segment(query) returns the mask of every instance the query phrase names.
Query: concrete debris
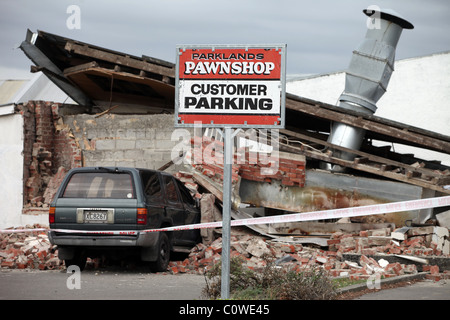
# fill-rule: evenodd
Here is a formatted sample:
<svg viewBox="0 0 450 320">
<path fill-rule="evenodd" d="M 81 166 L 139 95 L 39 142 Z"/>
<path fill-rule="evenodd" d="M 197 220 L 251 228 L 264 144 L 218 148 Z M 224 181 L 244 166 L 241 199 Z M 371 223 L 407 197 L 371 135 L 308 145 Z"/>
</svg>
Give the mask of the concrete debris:
<svg viewBox="0 0 450 320">
<path fill-rule="evenodd" d="M 392 244 L 382 245 L 370 245 L 368 241 L 361 241 L 369 238 L 337 232 L 330 237 L 328 250 L 287 242 L 283 243 L 278 240 L 267 240 L 261 237 L 245 234 L 232 234 L 230 246 L 231 246 L 230 257 L 240 257 L 245 265 L 251 269 L 262 269 L 270 259 L 274 259 L 276 266 L 286 268 L 300 272 L 305 268 L 313 266 L 319 266 L 327 270 L 332 277 L 348 276 L 352 279 L 366 279 L 375 274 L 379 274 L 385 278 L 408 274 L 414 274 L 420 271 L 415 264 L 402 263 L 396 262 L 391 263 L 383 258 L 377 260 L 368 255 L 384 254 L 379 257 L 394 256 L 388 253 L 395 248 Z M 170 262 L 169 272 L 174 274 L 181 273 L 204 273 L 216 264 L 221 262 L 221 251 L 222 239 L 218 238 L 209 245 L 199 244 L 194 248 L 186 259 L 182 261 L 174 261 Z M 448 279 L 450 275 L 449 271 L 439 271 L 439 266 L 424 265 L 421 271 L 428 271 L 433 270 L 433 279 Z M 360 258 L 358 262 L 347 261 L 343 256 L 343 252 L 361 252 Z M 418 249 L 416 240 L 412 238 L 409 243 L 414 249 Z M 408 250 L 407 243 L 401 245 L 397 249 L 401 251 Z M 441 251 L 430 249 L 429 253 L 442 255 Z M 425 259 L 411 257 L 414 261 L 419 260 L 422 264 Z M 424 250 L 424 246 L 419 247 Z"/>
<path fill-rule="evenodd" d="M 219 221 L 222 219 L 222 215 L 219 209 L 215 205 L 215 196 L 212 194 L 206 193 L 202 195 L 200 202 L 201 218 L 201 223 L 205 223 Z M 215 230 L 211 228 L 199 230 L 203 240 L 203 243 L 207 244 L 211 243 L 214 239 L 214 232 Z"/>
<path fill-rule="evenodd" d="M 270 261 L 274 261 L 277 268 L 285 268 L 299 272 L 313 266 L 318 266 L 328 271 L 331 277 L 347 276 L 353 279 L 366 279 L 377 273 L 386 278 L 406 274 L 414 274 L 421 271 L 429 271 L 429 279 L 437 280 L 450 278 L 450 272 L 444 267 L 425 263 L 433 257 L 450 258 L 450 254 L 444 254 L 433 241 L 433 234 L 426 233 L 421 226 L 417 232 L 411 227 L 407 240 L 399 241 L 397 246 L 393 241 L 379 245 L 378 242 L 369 242 L 370 234 L 379 234 L 380 231 L 368 230 L 355 235 L 336 231 L 327 241 L 329 247 L 324 247 L 287 241 L 283 242 L 278 239 L 268 239 L 254 234 L 244 228 L 233 228 L 230 245 L 230 258 L 238 257 L 242 259 L 244 265 L 253 270 L 261 269 Z M 64 263 L 58 259 L 56 246 L 52 246 L 49 242 L 46 233 L 41 231 L 33 233 L 14 233 L 1 235 L 0 250 L 0 264 L 2 268 L 15 269 L 37 269 L 44 270 L 65 268 Z M 218 237 L 207 243 L 198 243 L 184 260 L 170 262 L 167 272 L 174 274 L 182 273 L 203 274 L 217 264 L 221 264 L 222 238 Z M 359 254 L 359 261 L 349 261 L 345 256 L 349 253 Z M 400 256 L 405 263 L 395 262 L 389 262 L 389 257 Z M 100 266 L 93 261 L 88 261 L 94 269 Z M 434 227 L 426 230 L 434 232 Z M 417 261 L 423 266 L 417 266 Z M 386 231 L 387 237 L 391 234 Z M 34 228 L 40 227 L 35 224 Z"/>
<path fill-rule="evenodd" d="M 48 270 L 65 268 L 63 262 L 59 260 L 57 253 L 57 247 L 50 244 L 47 233 L 43 231 L 37 231 L 39 232 L 0 234 L 0 264 L 1 268 L 16 269 L 33 269 Z M 21 229 L 39 228 L 43 228 L 43 226 L 37 225 L 27 226 Z"/>
<path fill-rule="evenodd" d="M 386 278 L 406 274 L 412 274 L 422 271 L 430 271 L 429 278 L 435 280 L 448 278 L 450 273 L 441 266 L 434 265 L 432 258 L 437 256 L 450 259 L 449 246 L 449 230 L 445 226 L 430 226 L 394 228 L 384 227 L 375 229 L 355 231 L 337 231 L 320 238 L 320 242 L 302 241 L 311 237 L 277 237 L 270 239 L 243 227 L 232 229 L 230 258 L 240 257 L 249 269 L 261 269 L 270 261 L 276 261 L 276 267 L 299 271 L 314 266 L 318 266 L 328 271 L 331 277 L 347 276 L 353 279 L 366 279 L 375 274 L 380 274 Z M 28 268 L 44 270 L 65 268 L 64 262 L 59 260 L 56 246 L 51 246 L 45 232 L 35 232 L 31 233 L 0 234 L 0 264 L 1 268 L 21 269 Z M 203 274 L 221 262 L 222 242 L 220 229 L 202 230 L 203 242 L 196 245 L 183 261 L 171 261 L 167 272 Z M 221 213 L 216 205 L 216 201 L 221 202 L 216 195 L 201 192 L 192 172 L 179 172 L 175 175 L 188 187 L 194 197 L 199 200 L 202 214 L 202 222 L 220 221 Z M 345 256 L 349 254 L 359 255 L 359 261 L 349 261 Z M 88 259 L 93 268 L 98 268 L 101 264 Z M 388 257 L 400 257 L 402 262 L 392 262 Z M 38 228 L 41 226 L 35 225 L 27 228 Z"/>
<path fill-rule="evenodd" d="M 450 210 L 447 210 L 447 211 L 436 214 L 436 218 L 439 225 L 439 226 L 443 227 L 450 228 Z"/>
</svg>

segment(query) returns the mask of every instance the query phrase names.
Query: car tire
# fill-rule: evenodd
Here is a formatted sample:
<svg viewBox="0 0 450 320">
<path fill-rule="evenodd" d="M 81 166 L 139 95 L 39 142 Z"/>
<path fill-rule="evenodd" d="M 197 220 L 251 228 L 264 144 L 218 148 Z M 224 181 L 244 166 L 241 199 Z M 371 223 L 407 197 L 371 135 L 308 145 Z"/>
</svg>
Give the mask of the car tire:
<svg viewBox="0 0 450 320">
<path fill-rule="evenodd" d="M 155 261 L 150 263 L 150 270 L 153 272 L 163 272 L 167 270 L 170 259 L 170 242 L 168 237 L 166 233 L 162 232 L 161 231 L 159 238 L 159 240 L 157 246 L 157 253 L 158 251 L 157 260 Z"/>
<path fill-rule="evenodd" d="M 82 271 L 83 271 L 85 267 L 87 259 L 86 255 L 85 255 L 80 251 L 76 251 L 73 258 L 64 260 L 65 262 L 66 268 L 67 268 L 72 265 L 78 266 L 81 272 Z"/>
</svg>

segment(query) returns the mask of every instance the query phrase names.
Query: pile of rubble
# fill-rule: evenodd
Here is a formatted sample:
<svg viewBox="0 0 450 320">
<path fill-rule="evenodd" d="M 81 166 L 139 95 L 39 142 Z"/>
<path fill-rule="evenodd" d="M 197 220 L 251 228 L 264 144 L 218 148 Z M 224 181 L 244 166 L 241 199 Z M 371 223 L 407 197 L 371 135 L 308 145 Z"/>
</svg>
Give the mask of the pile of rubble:
<svg viewBox="0 0 450 320">
<path fill-rule="evenodd" d="M 258 236 L 246 234 L 233 234 L 230 243 L 230 258 L 240 257 L 245 265 L 251 269 L 262 269 L 271 259 L 278 267 L 285 267 L 299 272 L 306 268 L 313 266 L 319 266 L 327 270 L 332 277 L 348 276 L 352 280 L 366 279 L 375 274 L 385 278 L 408 274 L 415 274 L 421 271 L 430 271 L 428 277 L 436 281 L 450 278 L 450 271 L 444 270 L 437 265 L 430 265 L 426 259 L 417 257 L 413 254 L 424 253 L 420 256 L 431 257 L 431 256 L 450 257 L 447 251 L 446 255 L 432 239 L 428 244 L 427 239 L 432 238 L 435 233 L 425 233 L 431 230 L 434 232 L 436 227 L 409 228 L 410 237 L 402 241 L 394 240 L 398 235 L 388 229 L 362 231 L 357 235 L 335 232 L 330 236 L 327 249 L 298 243 L 291 239 L 267 239 Z M 169 272 L 174 274 L 181 273 L 204 273 L 221 261 L 222 239 L 220 237 L 207 245 L 201 243 L 192 249 L 188 257 L 182 261 L 171 261 L 169 267 Z M 359 258 L 358 262 L 346 260 L 346 255 L 351 253 L 358 254 Z M 394 256 L 402 258 L 405 263 L 387 261 Z M 441 228 L 446 230 L 448 235 L 448 228 Z M 399 255 L 409 253 L 412 255 Z"/>
<path fill-rule="evenodd" d="M 366 279 L 374 275 L 379 275 L 385 278 L 408 274 L 415 274 L 422 271 L 429 271 L 426 277 L 435 281 L 450 278 L 450 272 L 447 268 L 430 263 L 427 259 L 435 257 L 450 258 L 448 247 L 449 229 L 441 227 L 428 226 L 402 229 L 392 231 L 388 228 L 362 231 L 357 234 L 338 232 L 332 233 L 327 240 L 327 246 L 323 247 L 316 245 L 299 243 L 292 237 L 270 239 L 251 233 L 245 228 L 233 228 L 230 243 L 230 258 L 239 257 L 248 268 L 256 270 L 262 269 L 270 260 L 277 266 L 300 272 L 305 268 L 318 266 L 328 271 L 331 277 L 348 277 L 353 280 Z M 16 229 L 14 233 L 0 233 L 0 267 L 11 269 L 33 269 L 48 270 L 65 268 L 64 263 L 58 259 L 56 246 L 51 246 L 45 231 L 21 233 Z M 221 261 L 222 237 L 214 238 L 207 242 L 197 244 L 184 260 L 170 262 L 168 272 L 175 274 L 184 273 L 203 274 Z M 400 257 L 403 262 L 391 261 L 391 257 Z M 349 255 L 358 256 L 357 261 L 349 259 Z M 88 261 L 95 268 L 100 267 L 93 261 Z M 41 228 L 41 226 L 35 225 L 31 228 Z"/>
<path fill-rule="evenodd" d="M 46 231 L 40 230 L 45 227 L 38 225 L 34 225 L 15 229 L 13 233 L 6 233 L 0 234 L 0 265 L 2 268 L 15 269 L 34 269 L 47 270 L 64 268 L 63 262 L 59 260 L 56 247 L 50 244 Z M 29 232 L 20 232 L 21 229 L 35 229 L 41 231 Z"/>
</svg>

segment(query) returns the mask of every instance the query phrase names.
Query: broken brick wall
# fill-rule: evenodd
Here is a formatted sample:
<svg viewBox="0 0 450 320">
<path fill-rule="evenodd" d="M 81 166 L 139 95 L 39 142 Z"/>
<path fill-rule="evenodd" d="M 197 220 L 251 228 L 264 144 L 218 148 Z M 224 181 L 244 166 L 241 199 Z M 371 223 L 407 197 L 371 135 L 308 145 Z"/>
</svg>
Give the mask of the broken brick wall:
<svg viewBox="0 0 450 320">
<path fill-rule="evenodd" d="M 237 149 L 233 156 L 232 175 L 232 184 L 237 183 L 240 178 L 252 181 L 270 183 L 274 180 L 278 181 L 284 186 L 293 186 L 304 187 L 306 176 L 306 158 L 302 155 L 298 155 L 281 152 L 277 152 L 273 154 L 258 153 L 250 151 L 249 148 L 242 147 Z M 193 167 L 204 175 L 220 183 L 223 181 L 223 172 L 224 146 L 223 142 L 216 140 L 212 140 L 206 137 L 195 137 L 191 142 L 191 153 L 186 155 L 185 161 L 192 164 Z"/>
<path fill-rule="evenodd" d="M 29 207 L 47 208 L 62 179 L 67 171 L 72 168 L 82 166 L 81 151 L 69 130 L 60 126 L 58 111 L 60 105 L 51 102 L 37 101 L 30 101 L 25 104 L 21 104 L 16 107 L 17 111 L 23 116 L 24 122 L 24 171 L 23 175 L 24 187 L 24 213 Z"/>
<path fill-rule="evenodd" d="M 191 142 L 191 137 L 200 138 L 202 142 L 200 151 L 203 155 L 201 164 L 194 167 L 205 175 L 211 175 L 221 182 L 223 178 L 223 164 L 217 165 L 208 160 L 204 147 L 211 147 L 211 143 L 221 145 L 217 147 L 217 155 L 223 157 L 223 143 L 205 140 L 205 137 L 196 137 L 190 129 L 178 129 L 174 127 L 173 114 L 106 114 L 102 115 L 84 114 L 73 114 L 73 108 L 50 102 L 38 101 L 32 101 L 16 106 L 24 120 L 24 208 L 23 213 L 45 213 L 63 178 L 70 168 L 85 166 L 125 166 L 158 169 L 172 160 L 174 148 L 183 140 Z M 250 161 L 251 156 L 248 148 L 237 149 L 234 162 L 238 165 L 233 165 L 233 182 L 237 182 L 240 176 L 244 179 L 267 182 L 278 180 L 284 185 L 305 186 L 305 159 L 284 159 L 281 152 L 276 163 L 263 164 L 258 157 L 258 162 Z M 183 165 L 170 167 L 168 171 L 174 173 L 184 168 Z M 271 174 L 263 173 L 265 168 L 275 166 L 277 170 Z M 195 146 L 190 145 L 192 152 L 196 152 Z M 180 133 L 187 136 L 181 138 Z"/>
<path fill-rule="evenodd" d="M 24 172 L 23 176 L 24 188 L 24 213 L 45 213 L 67 171 L 72 168 L 84 166 L 119 166 L 140 167 L 152 169 L 157 169 L 170 162 L 173 147 L 180 142 L 171 139 L 174 131 L 173 115 L 167 114 L 157 114 L 129 115 L 109 114 L 101 116 L 86 114 L 71 114 L 71 107 L 51 102 L 37 101 L 30 101 L 16 107 L 18 113 L 22 114 L 24 121 Z"/>
</svg>

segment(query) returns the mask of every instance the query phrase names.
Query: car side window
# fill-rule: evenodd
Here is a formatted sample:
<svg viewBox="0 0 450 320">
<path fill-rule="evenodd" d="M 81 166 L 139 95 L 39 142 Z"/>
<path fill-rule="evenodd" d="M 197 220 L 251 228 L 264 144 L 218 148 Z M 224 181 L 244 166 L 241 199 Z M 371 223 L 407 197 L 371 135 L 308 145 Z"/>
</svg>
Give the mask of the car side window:
<svg viewBox="0 0 450 320">
<path fill-rule="evenodd" d="M 163 175 L 167 200 L 172 203 L 179 203 L 179 201 L 175 184 L 174 180 L 171 176 Z"/>
<path fill-rule="evenodd" d="M 161 184 L 157 173 L 155 172 L 142 172 L 141 175 L 142 182 L 146 199 L 149 202 L 158 202 L 162 200 L 162 193 Z"/>
<path fill-rule="evenodd" d="M 183 203 L 189 204 L 193 206 L 195 205 L 195 202 L 193 198 L 186 188 L 184 186 L 179 180 L 176 180 L 178 185 L 178 188 L 180 192 Z"/>
</svg>

